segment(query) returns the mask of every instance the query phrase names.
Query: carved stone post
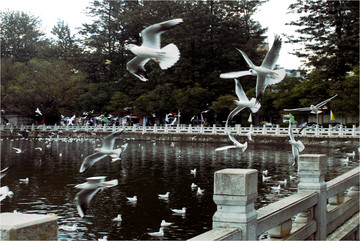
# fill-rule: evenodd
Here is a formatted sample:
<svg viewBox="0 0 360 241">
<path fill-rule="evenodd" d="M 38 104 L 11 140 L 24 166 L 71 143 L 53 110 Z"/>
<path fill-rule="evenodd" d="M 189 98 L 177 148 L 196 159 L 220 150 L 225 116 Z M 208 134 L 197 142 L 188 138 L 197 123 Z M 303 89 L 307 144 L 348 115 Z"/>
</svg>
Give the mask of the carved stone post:
<svg viewBox="0 0 360 241">
<path fill-rule="evenodd" d="M 322 154 L 305 154 L 300 156 L 298 166 L 298 174 L 300 178 L 300 182 L 298 185 L 298 191 L 316 191 L 319 195 L 318 204 L 314 208 L 314 218 L 317 223 L 317 230 L 315 234 L 315 240 L 326 240 L 327 234 L 327 187 L 326 183 L 324 179 L 326 172 L 327 168 L 326 155 Z"/>
<path fill-rule="evenodd" d="M 213 228 L 222 227 L 240 227 L 242 231 L 242 240 L 256 240 L 257 213 L 254 207 L 254 203 L 257 197 L 257 177 L 258 171 L 254 169 L 224 169 L 214 173 L 214 193 L 213 200 L 217 206 L 217 210 L 213 217 Z"/>
</svg>

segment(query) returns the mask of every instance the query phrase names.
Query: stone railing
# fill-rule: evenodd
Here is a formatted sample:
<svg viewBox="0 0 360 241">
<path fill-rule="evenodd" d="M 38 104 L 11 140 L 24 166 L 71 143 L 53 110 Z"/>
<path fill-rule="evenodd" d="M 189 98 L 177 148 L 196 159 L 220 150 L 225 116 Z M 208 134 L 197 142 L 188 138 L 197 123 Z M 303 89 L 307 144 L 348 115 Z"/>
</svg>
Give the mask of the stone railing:
<svg viewBox="0 0 360 241">
<path fill-rule="evenodd" d="M 136 124 L 132 126 L 125 126 L 125 127 L 128 132 L 147 133 L 170 133 L 177 134 L 181 133 L 186 134 L 209 134 L 226 135 L 230 130 L 232 134 L 245 135 L 250 132 L 254 135 L 283 136 L 288 136 L 288 128 L 280 128 L 278 124 L 274 127 L 255 127 L 252 125 L 249 127 L 241 127 L 241 125 L 236 125 L 227 129 L 224 127 L 218 127 L 215 125 L 206 127 L 203 125 L 198 126 L 186 125 L 166 125 L 140 126 Z M 44 131 L 76 131 L 95 132 L 99 131 L 106 132 L 112 132 L 124 127 L 122 126 L 86 126 L 88 125 L 80 126 L 61 126 L 55 125 L 51 126 L 41 125 L 37 126 L 33 125 L 29 126 L 22 125 L 18 127 L 0 125 L 0 130 L 8 130 L 12 131 L 16 130 L 25 131 L 33 131 L 37 130 Z M 326 128 L 307 128 L 301 131 L 300 136 L 332 137 L 360 137 L 360 128 L 353 125 L 353 128 L 342 128 L 344 127 L 336 128 L 332 127 Z M 300 128 L 294 128 L 293 131 L 296 135 L 299 132 Z"/>
<path fill-rule="evenodd" d="M 325 155 L 306 154 L 301 156 L 298 165 L 298 175 L 300 179 L 297 193 L 255 211 L 254 204 L 257 198 L 258 180 L 258 171 L 254 169 L 224 169 L 214 173 L 214 192 L 213 199 L 217 206 L 217 210 L 213 216 L 213 229 L 189 240 L 257 240 L 259 236 L 265 234 L 276 240 L 326 240 L 329 235 L 345 236 L 352 232 L 352 236 L 358 230 L 359 194 L 359 174 L 360 168 L 358 167 L 328 182 L 324 180 L 327 164 Z M 347 222 L 346 228 L 341 228 Z"/>
</svg>

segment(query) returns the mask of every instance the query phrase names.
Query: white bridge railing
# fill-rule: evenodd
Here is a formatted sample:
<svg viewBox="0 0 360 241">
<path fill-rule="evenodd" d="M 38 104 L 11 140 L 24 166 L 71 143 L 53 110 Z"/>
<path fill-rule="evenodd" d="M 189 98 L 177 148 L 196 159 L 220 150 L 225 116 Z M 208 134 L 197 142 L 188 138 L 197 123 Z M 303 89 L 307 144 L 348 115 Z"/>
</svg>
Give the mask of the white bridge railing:
<svg viewBox="0 0 360 241">
<path fill-rule="evenodd" d="M 183 125 L 164 125 L 140 126 L 136 124 L 132 126 L 125 126 L 125 127 L 128 132 L 146 133 L 171 133 L 178 134 L 176 133 L 201 134 L 211 134 L 226 135 L 228 132 L 225 127 L 218 127 L 214 125 L 210 127 L 201 126 Z M 99 131 L 106 132 L 112 132 L 124 128 L 124 126 L 99 126 L 60 126 L 54 125 L 50 126 L 42 125 L 37 126 L 33 125 L 22 125 L 19 127 L 1 125 L 0 130 L 8 130 L 33 131 L 37 130 L 44 131 L 75 131 L 95 132 Z M 307 136 L 328 137 L 360 137 L 360 128 L 353 125 L 353 128 L 342 128 L 344 127 L 337 128 L 333 127 L 325 128 L 320 127 L 312 128 L 304 128 L 299 135 Z M 245 135 L 250 132 L 253 135 L 288 136 L 288 128 L 280 128 L 278 124 L 276 127 L 255 127 L 251 125 L 250 127 L 242 127 L 238 124 L 233 127 L 228 127 L 228 129 L 232 134 Z M 293 128 L 294 134 L 298 134 L 301 128 Z"/>
</svg>

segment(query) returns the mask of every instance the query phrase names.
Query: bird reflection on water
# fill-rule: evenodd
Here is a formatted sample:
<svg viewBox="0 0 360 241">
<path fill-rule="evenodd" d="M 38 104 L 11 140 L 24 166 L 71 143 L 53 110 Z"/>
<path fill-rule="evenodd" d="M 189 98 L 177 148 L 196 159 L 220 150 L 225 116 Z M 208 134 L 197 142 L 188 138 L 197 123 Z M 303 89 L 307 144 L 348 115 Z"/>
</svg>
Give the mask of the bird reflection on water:
<svg viewBox="0 0 360 241">
<path fill-rule="evenodd" d="M 77 226 L 76 233 L 59 229 L 59 239 L 97 239 L 105 236 L 109 239 L 149 239 L 148 233 L 159 230 L 162 219 L 174 224 L 164 229 L 164 239 L 187 239 L 211 229 L 213 215 L 217 208 L 212 200 L 214 171 L 226 168 L 253 168 L 259 171 L 257 208 L 296 192 L 296 179 L 290 180 L 289 176 L 296 177 L 296 168 L 292 167 L 292 153 L 287 142 L 280 146 L 258 146 L 250 145 L 246 152 L 234 150 L 215 152 L 217 143 L 177 143 L 174 147 L 168 142 L 157 141 L 155 147 L 152 142 L 141 142 L 134 140 L 127 140 L 128 148 L 124 153 L 121 161 L 111 163 L 110 161 L 98 162 L 84 173 L 78 173 L 84 156 L 92 154 L 94 150 L 102 141 L 93 139 L 68 142 L 60 140 L 45 143 L 45 140 L 11 140 L 4 138 L 1 147 L 1 167 L 9 167 L 9 171 L 0 184 L 9 187 L 14 193 L 13 197 L 4 199 L 1 203 L 2 212 L 11 212 L 16 211 L 25 213 L 56 214 L 59 226 Z M 117 179 L 119 182 L 117 186 L 101 191 L 94 197 L 84 219 L 78 216 L 74 197 L 78 191 L 73 187 L 89 177 L 102 175 L 106 172 L 107 180 Z M 306 153 L 326 154 L 328 158 L 328 168 L 327 181 L 357 165 L 356 161 L 350 161 L 348 166 L 342 166 L 339 160 L 340 154 L 329 148 L 324 149 L 307 147 Z M 287 186 L 281 186 L 280 194 L 271 191 L 271 186 L 278 186 L 278 181 L 282 181 L 287 178 Z M 192 185 L 193 183 L 206 190 L 200 199 Z M 262 174 L 266 169 L 272 178 L 266 183 L 261 182 Z M 182 215 L 174 215 L 171 209 L 181 209 L 186 206 L 186 213 Z M 129 203 L 126 198 L 135 195 L 139 198 L 136 205 Z M 19 178 L 29 177 L 29 183 L 25 185 L 19 183 Z M 168 200 L 164 201 L 157 195 L 170 192 Z M 121 224 L 111 220 L 120 213 L 122 218 Z M 22 148 L 23 153 L 16 153 L 12 147 Z M 352 148 L 343 148 L 343 153 L 352 153 Z M 117 140 L 117 145 L 125 144 L 123 140 Z M 196 168 L 196 177 L 189 172 Z M 34 150 L 37 147 L 42 147 L 43 151 Z M 60 159 L 59 153 L 64 153 Z M 51 143 L 49 148 L 44 147 Z"/>
</svg>

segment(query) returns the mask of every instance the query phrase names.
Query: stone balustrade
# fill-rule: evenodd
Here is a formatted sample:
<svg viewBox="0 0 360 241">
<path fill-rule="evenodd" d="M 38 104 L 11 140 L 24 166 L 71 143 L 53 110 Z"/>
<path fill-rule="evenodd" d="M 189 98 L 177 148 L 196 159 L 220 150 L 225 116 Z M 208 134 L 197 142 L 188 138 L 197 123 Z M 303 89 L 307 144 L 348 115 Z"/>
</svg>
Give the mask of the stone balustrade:
<svg viewBox="0 0 360 241">
<path fill-rule="evenodd" d="M 359 240 L 359 223 L 355 220 L 359 215 L 359 188 L 360 166 L 330 181 L 325 182 L 325 175 L 327 168 L 326 155 L 306 154 L 300 156 L 298 167 L 298 175 L 300 179 L 297 193 L 261 208 L 257 210 L 253 209 L 257 194 L 258 170 L 250 169 L 223 169 L 214 173 L 214 194 L 213 199 L 217 206 L 217 210 L 213 216 L 213 229 L 189 240 L 257 240 L 259 236 L 265 233 L 273 239 L 280 240 L 325 240 L 329 237 L 348 237 Z"/>
</svg>

